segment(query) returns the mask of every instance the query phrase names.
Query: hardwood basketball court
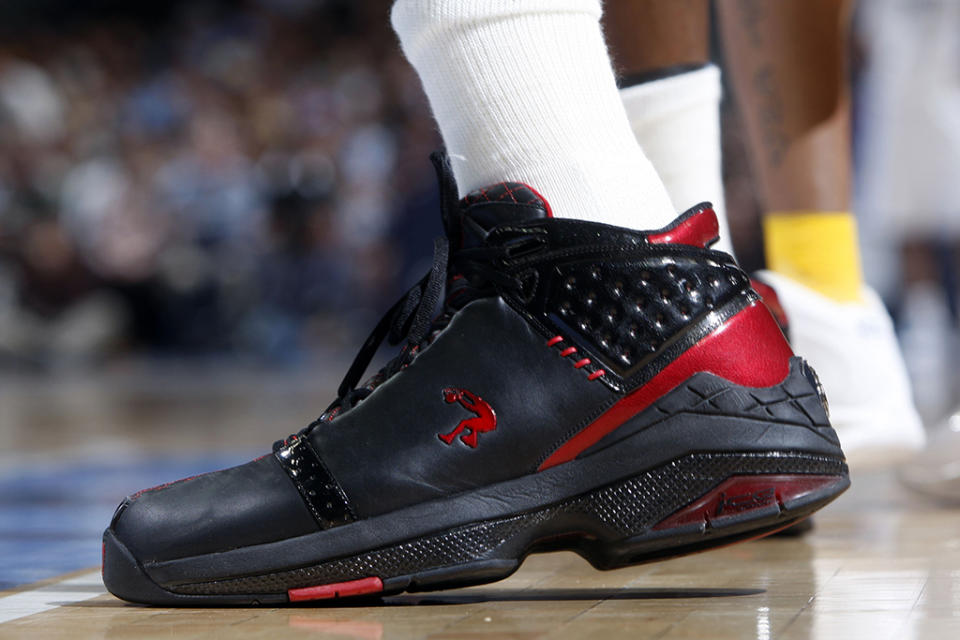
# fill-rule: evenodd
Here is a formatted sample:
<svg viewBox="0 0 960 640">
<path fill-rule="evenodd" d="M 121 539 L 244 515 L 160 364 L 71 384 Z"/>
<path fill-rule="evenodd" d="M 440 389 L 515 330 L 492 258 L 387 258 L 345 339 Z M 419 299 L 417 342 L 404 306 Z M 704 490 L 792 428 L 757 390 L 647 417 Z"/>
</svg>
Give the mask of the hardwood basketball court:
<svg viewBox="0 0 960 640">
<path fill-rule="evenodd" d="M 332 383 L 322 376 L 309 380 L 237 375 L 208 384 L 202 392 L 176 376 L 125 376 L 96 380 L 78 380 L 46 389 L 8 386 L 1 398 L 12 429 L 3 433 L 3 482 L 0 486 L 4 568 L 8 590 L 0 594 L 0 638 L 209 638 L 516 638 L 690 638 L 915 639 L 960 637 L 960 510 L 942 508 L 903 489 L 892 472 L 853 473 L 853 488 L 815 518 L 815 530 L 803 537 L 766 539 L 674 560 L 610 572 L 596 572 L 577 556 L 566 553 L 531 556 L 513 577 L 500 583 L 467 589 L 347 603 L 336 602 L 277 608 L 167 609 L 130 605 L 104 592 L 98 573 L 99 534 L 121 496 L 144 486 L 200 470 L 238 462 L 266 447 L 276 435 L 309 418 Z M 228 432 L 236 449 L 218 450 Z"/>
</svg>

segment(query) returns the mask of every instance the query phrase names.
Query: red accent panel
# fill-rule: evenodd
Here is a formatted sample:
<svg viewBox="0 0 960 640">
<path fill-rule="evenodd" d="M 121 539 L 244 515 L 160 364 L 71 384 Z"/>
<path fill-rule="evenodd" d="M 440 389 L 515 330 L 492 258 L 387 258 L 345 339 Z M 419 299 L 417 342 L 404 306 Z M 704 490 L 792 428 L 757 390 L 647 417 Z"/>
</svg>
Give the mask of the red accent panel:
<svg viewBox="0 0 960 640">
<path fill-rule="evenodd" d="M 540 471 L 571 460 L 694 374 L 700 372 L 709 372 L 740 385 L 750 387 L 768 387 L 782 382 L 789 372 L 789 359 L 793 354 L 782 333 L 770 313 L 762 303 L 755 302 L 734 316 L 723 325 L 691 347 L 663 369 L 647 383 L 620 400 L 604 413 L 564 443 L 539 466 Z"/>
<path fill-rule="evenodd" d="M 564 339 L 562 336 L 558 335 L 553 337 L 545 344 L 549 347 L 551 347 L 563 341 Z"/>
<path fill-rule="evenodd" d="M 798 498 L 825 487 L 843 481 L 839 476 L 827 475 L 798 475 L 768 475 L 736 476 L 729 478 L 699 499 L 669 516 L 655 526 L 654 530 L 670 529 L 693 523 L 708 522 L 726 516 L 733 515 Z"/>
<path fill-rule="evenodd" d="M 648 235 L 647 240 L 653 244 L 681 244 L 704 248 L 719 237 L 719 224 L 715 212 L 711 209 L 706 209 L 691 216 L 675 226 L 665 231 Z"/>
<path fill-rule="evenodd" d="M 368 577 L 361 579 L 344 582 L 288 590 L 288 597 L 290 602 L 296 602 L 375 593 L 382 592 L 383 584 L 379 577 Z"/>
<path fill-rule="evenodd" d="M 576 347 L 569 347 L 560 352 L 560 356 L 562 357 L 566 357 L 576 352 L 577 351 Z"/>
<path fill-rule="evenodd" d="M 760 294 L 764 303 L 772 313 L 782 331 L 787 335 L 789 327 L 789 319 L 774 288 L 763 282 L 755 279 L 751 279 L 751 287 Z"/>
</svg>

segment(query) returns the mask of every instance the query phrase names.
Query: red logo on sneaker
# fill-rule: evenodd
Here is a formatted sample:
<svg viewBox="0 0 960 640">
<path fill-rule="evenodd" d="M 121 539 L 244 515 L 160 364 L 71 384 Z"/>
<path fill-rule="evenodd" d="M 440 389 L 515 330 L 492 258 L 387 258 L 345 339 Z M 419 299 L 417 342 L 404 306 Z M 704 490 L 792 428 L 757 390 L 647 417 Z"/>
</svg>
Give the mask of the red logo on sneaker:
<svg viewBox="0 0 960 640">
<path fill-rule="evenodd" d="M 476 448 L 478 444 L 478 433 L 496 430 L 496 416 L 492 407 L 478 396 L 467 390 L 454 388 L 444 388 L 443 392 L 444 400 L 451 404 L 457 402 L 466 409 L 472 412 L 476 416 L 461 420 L 454 430 L 446 434 L 437 434 L 444 443 L 450 445 L 457 436 L 466 429 L 460 439 L 471 448 Z"/>
</svg>

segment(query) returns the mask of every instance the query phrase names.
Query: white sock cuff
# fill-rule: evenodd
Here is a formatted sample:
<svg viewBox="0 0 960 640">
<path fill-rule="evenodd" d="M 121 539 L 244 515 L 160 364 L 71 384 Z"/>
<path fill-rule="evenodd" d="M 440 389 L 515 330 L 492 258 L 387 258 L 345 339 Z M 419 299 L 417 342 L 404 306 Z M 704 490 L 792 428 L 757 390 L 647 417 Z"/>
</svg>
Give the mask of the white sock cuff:
<svg viewBox="0 0 960 640">
<path fill-rule="evenodd" d="M 719 104 L 722 92 L 719 69 L 712 64 L 703 68 L 621 89 L 620 94 L 638 142 L 658 172 L 674 204 L 682 211 L 704 200 L 712 202 L 720 223 L 720 243 L 715 247 L 729 253 L 733 252 L 725 209 L 722 173 Z"/>
<path fill-rule="evenodd" d="M 711 64 L 703 68 L 669 77 L 651 81 L 625 88 L 620 91 L 621 98 L 633 120 L 640 118 L 646 121 L 655 120 L 674 115 L 676 111 L 698 106 L 705 103 L 718 104 L 722 94 L 722 88 L 719 69 Z"/>
<path fill-rule="evenodd" d="M 662 183 L 635 141 L 615 81 L 600 24 L 601 0 L 397 0 L 393 6 L 392 21 L 405 53 L 420 76 L 450 157 L 460 195 L 502 180 L 525 181 L 545 196 L 558 216 L 658 229 L 677 215 Z"/>
</svg>

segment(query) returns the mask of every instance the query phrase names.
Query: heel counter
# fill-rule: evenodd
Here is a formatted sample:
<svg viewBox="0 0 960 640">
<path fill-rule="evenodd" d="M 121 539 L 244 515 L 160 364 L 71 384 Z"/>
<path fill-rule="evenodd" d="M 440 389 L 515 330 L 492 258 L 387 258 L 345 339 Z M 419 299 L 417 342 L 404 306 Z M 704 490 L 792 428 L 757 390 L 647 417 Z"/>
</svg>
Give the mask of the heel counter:
<svg viewBox="0 0 960 640">
<path fill-rule="evenodd" d="M 581 453 L 690 377 L 701 372 L 711 373 L 741 386 L 757 388 L 770 387 L 781 383 L 790 375 L 790 360 L 794 353 L 770 312 L 761 301 L 755 300 L 680 355 L 645 384 L 623 397 L 596 419 L 569 438 L 538 466 L 539 471 L 574 459 Z"/>
<path fill-rule="evenodd" d="M 683 358 L 689 357 L 691 368 L 712 373 L 738 384 L 751 387 L 768 387 L 782 382 L 789 374 L 791 358 L 794 354 L 782 331 L 768 308 L 759 300 L 747 306 L 683 354 Z"/>
</svg>

